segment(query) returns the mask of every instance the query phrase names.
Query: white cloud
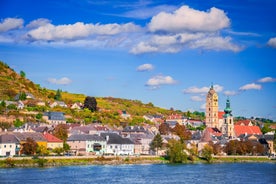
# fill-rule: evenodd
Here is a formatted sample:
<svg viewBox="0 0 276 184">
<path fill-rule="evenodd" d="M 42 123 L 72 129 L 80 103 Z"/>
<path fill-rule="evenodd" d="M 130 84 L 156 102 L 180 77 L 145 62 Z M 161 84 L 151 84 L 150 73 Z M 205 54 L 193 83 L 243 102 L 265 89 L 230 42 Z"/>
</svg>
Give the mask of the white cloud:
<svg viewBox="0 0 276 184">
<path fill-rule="evenodd" d="M 269 77 L 266 77 L 259 79 L 258 82 L 263 83 L 272 82 L 276 82 L 276 78 Z"/>
<path fill-rule="evenodd" d="M 229 50 L 235 52 L 241 51 L 243 48 L 240 46 L 236 45 L 232 43 L 231 42 L 232 38 L 228 37 L 222 38 L 224 37 L 219 37 L 215 36 L 217 37 L 206 37 L 202 39 L 196 40 L 195 41 L 190 43 L 190 47 L 193 48 L 202 48 L 208 50 L 214 50 L 218 51 L 225 50 Z"/>
<path fill-rule="evenodd" d="M 7 18 L 3 20 L 2 20 L 0 24 L 0 32 L 4 32 L 15 29 L 22 28 L 23 26 L 24 20 L 20 18 Z"/>
<path fill-rule="evenodd" d="M 204 101 L 204 98 L 203 98 L 199 96 L 191 96 L 191 100 L 194 101 L 199 102 Z"/>
<path fill-rule="evenodd" d="M 26 27 L 32 29 L 44 26 L 48 24 L 50 24 L 51 21 L 47 19 L 43 18 L 39 18 L 39 19 L 34 20 L 29 23 Z"/>
<path fill-rule="evenodd" d="M 254 89 L 255 90 L 259 90 L 263 87 L 261 85 L 253 83 L 249 84 L 247 84 L 239 88 L 239 90 L 244 90 L 242 91 Z"/>
<path fill-rule="evenodd" d="M 187 6 L 182 6 L 177 10 L 172 13 L 161 12 L 152 18 L 148 26 L 150 31 L 154 32 L 158 31 L 162 31 L 178 33 L 188 31 L 194 32 L 194 31 L 198 32 L 203 32 L 207 31 L 208 32 L 217 31 L 224 28 L 228 27 L 230 24 L 230 20 L 226 15 L 223 10 L 218 9 L 214 7 L 210 9 L 210 10 L 206 12 L 193 9 Z"/>
<path fill-rule="evenodd" d="M 149 44 L 144 42 L 140 42 L 139 44 L 134 47 L 130 50 L 130 53 L 137 54 L 146 53 L 153 52 L 157 52 L 158 50 L 158 48 L 154 46 L 152 46 Z"/>
<path fill-rule="evenodd" d="M 276 37 L 272 38 L 270 38 L 267 44 L 272 47 L 275 48 L 276 48 Z"/>
<path fill-rule="evenodd" d="M 144 64 L 139 66 L 138 66 L 136 70 L 141 72 L 146 71 L 150 71 L 154 69 L 154 66 L 151 64 Z"/>
<path fill-rule="evenodd" d="M 72 81 L 72 80 L 66 77 L 64 77 L 59 79 L 53 78 L 49 78 L 47 81 L 50 83 L 60 85 L 67 85 L 71 83 Z"/>
<path fill-rule="evenodd" d="M 229 96 L 234 96 L 238 94 L 238 92 L 234 91 L 224 91 L 224 93 L 223 91 L 224 95 Z"/>
<path fill-rule="evenodd" d="M 162 85 L 170 85 L 175 84 L 178 82 L 175 80 L 170 76 L 156 75 L 158 76 L 155 76 L 149 79 L 146 84 L 148 86 L 153 86 L 158 87 Z"/>
<path fill-rule="evenodd" d="M 85 24 L 81 22 L 78 22 L 74 24 L 62 25 L 55 26 L 55 25 L 49 23 L 32 30 L 27 33 L 27 36 L 32 39 L 37 40 L 55 41 L 56 40 L 71 40 L 88 37 L 94 35 L 115 35 L 120 33 L 129 32 L 133 32 L 137 31 L 141 28 L 140 27 L 132 23 L 120 24 L 103 24 L 105 25 L 97 24 Z"/>
<path fill-rule="evenodd" d="M 208 87 L 204 87 L 200 88 L 193 86 L 194 87 L 190 87 L 188 88 L 183 90 L 184 93 L 191 94 L 193 94 L 200 93 L 198 94 L 202 93 L 206 93 L 210 90 L 209 89 Z"/>
<path fill-rule="evenodd" d="M 208 87 L 203 87 L 199 88 L 194 86 L 193 87 L 189 87 L 189 88 L 183 90 L 183 93 L 190 94 L 203 94 L 208 92 L 210 88 Z M 221 92 L 223 90 L 223 86 L 217 85 L 215 85 L 213 86 L 215 91 L 217 92 Z"/>
</svg>

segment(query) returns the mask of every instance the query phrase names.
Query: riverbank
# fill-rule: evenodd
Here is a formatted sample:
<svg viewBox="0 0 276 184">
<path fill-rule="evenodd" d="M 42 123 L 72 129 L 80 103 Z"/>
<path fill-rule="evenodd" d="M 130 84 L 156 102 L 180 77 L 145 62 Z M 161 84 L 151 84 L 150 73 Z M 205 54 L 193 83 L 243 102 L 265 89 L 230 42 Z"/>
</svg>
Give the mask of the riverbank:
<svg viewBox="0 0 276 184">
<path fill-rule="evenodd" d="M 89 157 L 82 156 L 76 157 L 67 157 L 61 156 L 63 157 L 39 157 L 35 158 L 31 157 L 25 157 L 3 158 L 0 159 L 0 168 L 21 167 L 55 167 L 59 166 L 80 165 L 111 165 L 134 164 L 167 164 L 170 162 L 162 157 L 156 156 L 138 156 L 140 157 L 130 156 L 121 157 L 115 156 L 108 156 L 102 157 L 104 156 L 96 157 L 97 156 Z M 245 163 L 252 162 L 269 162 L 276 163 L 276 160 L 273 160 L 265 156 L 216 156 L 212 159 L 211 163 L 240 163 L 247 162 Z M 207 161 L 199 158 L 193 161 L 188 160 L 187 164 L 207 163 Z"/>
</svg>

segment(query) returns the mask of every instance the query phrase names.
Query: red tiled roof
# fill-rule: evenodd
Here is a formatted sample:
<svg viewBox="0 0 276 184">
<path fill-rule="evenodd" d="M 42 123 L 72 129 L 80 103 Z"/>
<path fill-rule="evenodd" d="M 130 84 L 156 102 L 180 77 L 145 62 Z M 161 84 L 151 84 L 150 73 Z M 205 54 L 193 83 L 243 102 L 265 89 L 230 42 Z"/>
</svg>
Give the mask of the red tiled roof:
<svg viewBox="0 0 276 184">
<path fill-rule="evenodd" d="M 243 134 L 261 135 L 262 135 L 262 133 L 259 127 L 257 126 L 246 126 L 238 125 L 234 125 L 234 127 L 235 133 L 237 137 Z"/>
<path fill-rule="evenodd" d="M 43 134 L 44 138 L 48 141 L 46 142 L 63 142 L 63 141 L 56 137 L 51 134 L 47 133 L 45 133 Z"/>
<path fill-rule="evenodd" d="M 248 126 L 249 125 L 251 121 L 249 120 L 240 120 L 236 122 L 235 125 L 239 125 Z"/>
<path fill-rule="evenodd" d="M 276 125 L 270 125 L 269 128 L 274 129 L 276 129 Z"/>
<path fill-rule="evenodd" d="M 225 117 L 223 117 L 225 113 L 224 111 L 219 111 L 218 114 L 218 119 L 223 119 Z"/>
<path fill-rule="evenodd" d="M 220 136 L 223 134 L 216 128 L 207 127 L 207 131 L 209 131 L 211 135 Z"/>
</svg>

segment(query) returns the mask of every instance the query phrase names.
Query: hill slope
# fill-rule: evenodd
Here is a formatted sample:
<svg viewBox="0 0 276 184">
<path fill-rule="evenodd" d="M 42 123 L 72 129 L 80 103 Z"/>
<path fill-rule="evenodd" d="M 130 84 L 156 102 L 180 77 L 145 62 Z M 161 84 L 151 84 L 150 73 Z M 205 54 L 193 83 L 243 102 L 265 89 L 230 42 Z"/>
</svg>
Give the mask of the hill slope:
<svg viewBox="0 0 276 184">
<path fill-rule="evenodd" d="M 109 97 L 96 97 L 98 107 L 100 111 L 89 116 L 89 117 L 93 116 L 95 120 L 105 121 L 109 122 L 113 120 L 117 121 L 117 123 L 122 120 L 119 115 L 119 111 L 126 110 L 131 116 L 133 121 L 137 121 L 141 120 L 142 116 L 148 114 L 157 114 L 168 115 L 172 113 L 176 113 L 175 111 L 163 109 L 163 108 L 156 107 L 151 103 L 145 104 L 140 101 L 136 100 L 132 100 L 124 99 Z M 39 87 L 41 86 L 34 83 L 23 75 L 18 74 L 11 68 L 6 64 L 0 61 L 0 100 L 14 100 L 15 95 L 21 92 L 27 92 L 33 94 L 35 98 L 47 102 L 54 101 L 54 96 L 57 91 Z M 84 102 L 86 95 L 82 94 L 74 94 L 67 92 L 62 92 L 61 95 L 64 102 L 68 104 L 72 104 L 74 102 Z M 80 113 L 73 112 L 69 109 L 64 109 L 58 108 L 53 110 L 55 110 L 64 112 L 70 116 L 74 119 L 85 118 L 78 114 Z"/>
</svg>

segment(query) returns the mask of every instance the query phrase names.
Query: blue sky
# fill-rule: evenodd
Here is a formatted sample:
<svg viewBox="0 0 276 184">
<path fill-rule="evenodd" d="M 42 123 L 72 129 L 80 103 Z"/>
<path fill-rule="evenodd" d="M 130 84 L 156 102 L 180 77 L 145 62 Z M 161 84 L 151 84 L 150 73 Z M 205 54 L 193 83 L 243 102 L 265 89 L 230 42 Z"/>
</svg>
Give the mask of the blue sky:
<svg viewBox="0 0 276 184">
<path fill-rule="evenodd" d="M 0 0 L 0 59 L 9 65 L 17 71 L 24 71 L 29 79 L 44 87 L 99 97 L 105 97 L 109 96 L 121 98 L 140 100 L 145 103 L 152 102 L 155 106 L 178 109 L 184 111 L 205 111 L 204 107 L 206 94 L 212 83 L 219 95 L 219 109 L 224 110 L 227 97 L 230 98 L 234 116 L 257 117 L 263 117 L 276 120 L 276 18 L 276 1 L 246 0 L 212 0 L 208 1 L 196 0 L 179 1 L 155 0 L 122 0 L 98 1 L 88 0 L 76 1 L 49 0 L 45 1 L 25 0 Z"/>
</svg>

